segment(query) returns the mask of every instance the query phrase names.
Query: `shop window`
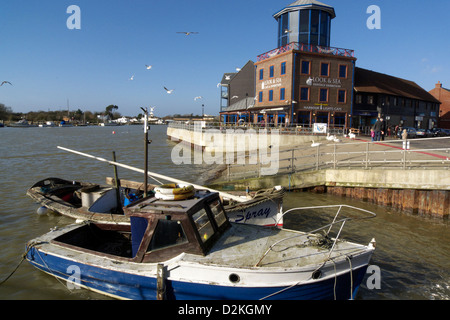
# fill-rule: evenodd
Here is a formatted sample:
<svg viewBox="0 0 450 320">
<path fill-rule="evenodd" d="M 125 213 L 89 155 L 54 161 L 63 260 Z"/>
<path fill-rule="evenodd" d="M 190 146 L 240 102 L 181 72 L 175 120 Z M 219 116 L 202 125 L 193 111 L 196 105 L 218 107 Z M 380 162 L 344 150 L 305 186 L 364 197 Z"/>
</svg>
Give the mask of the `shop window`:
<svg viewBox="0 0 450 320">
<path fill-rule="evenodd" d="M 322 88 L 321 90 L 320 88 L 319 98 L 319 102 L 328 102 L 328 89 L 326 89 Z"/>
</svg>

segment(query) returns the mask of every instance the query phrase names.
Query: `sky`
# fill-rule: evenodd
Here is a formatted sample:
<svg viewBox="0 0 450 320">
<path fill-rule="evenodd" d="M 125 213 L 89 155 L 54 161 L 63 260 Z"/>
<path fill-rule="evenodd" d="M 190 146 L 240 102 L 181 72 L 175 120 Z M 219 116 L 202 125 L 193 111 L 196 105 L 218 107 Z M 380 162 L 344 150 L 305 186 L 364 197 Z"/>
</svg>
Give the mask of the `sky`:
<svg viewBox="0 0 450 320">
<path fill-rule="evenodd" d="M 13 83 L 0 86 L 0 101 L 15 112 L 71 110 L 102 112 L 109 104 L 117 105 L 119 113 L 126 116 L 135 116 L 141 112 L 141 107 L 154 107 L 155 116 L 179 114 L 201 114 L 203 104 L 205 114 L 218 115 L 220 105 L 220 90 L 217 86 L 224 73 L 233 72 L 242 67 L 250 60 L 256 62 L 257 56 L 277 47 L 277 23 L 272 15 L 295 0 L 174 0 L 170 1 L 154 0 L 1 0 L 0 5 L 0 80 Z M 321 0 L 327 4 L 333 6 L 337 16 L 332 21 L 330 46 L 355 50 L 357 66 L 413 81 L 429 92 L 439 80 L 446 87 L 450 87 L 450 34 L 450 0 Z M 366 12 L 371 4 L 380 8 L 380 29 L 369 29 L 366 24 L 374 12 Z M 80 9 L 79 20 L 73 20 L 76 16 L 73 11 L 66 12 L 70 5 L 76 5 Z M 79 21 L 79 29 L 69 29 L 67 24 Z M 172 94 L 167 94 L 163 87 L 174 90 Z M 178 32 L 199 32 L 188 36 Z M 147 64 L 153 67 L 149 70 L 145 69 Z"/>
</svg>

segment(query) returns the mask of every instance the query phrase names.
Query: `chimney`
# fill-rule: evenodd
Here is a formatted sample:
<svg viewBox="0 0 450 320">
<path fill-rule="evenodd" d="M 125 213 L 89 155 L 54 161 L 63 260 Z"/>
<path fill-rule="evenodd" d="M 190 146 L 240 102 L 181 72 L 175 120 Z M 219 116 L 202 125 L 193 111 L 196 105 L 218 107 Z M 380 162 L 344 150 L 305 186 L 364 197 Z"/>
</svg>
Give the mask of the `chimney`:
<svg viewBox="0 0 450 320">
<path fill-rule="evenodd" d="M 439 80 L 438 82 L 435 86 L 435 88 L 440 89 L 438 88 L 442 88 L 442 82 L 441 84 Z"/>
</svg>

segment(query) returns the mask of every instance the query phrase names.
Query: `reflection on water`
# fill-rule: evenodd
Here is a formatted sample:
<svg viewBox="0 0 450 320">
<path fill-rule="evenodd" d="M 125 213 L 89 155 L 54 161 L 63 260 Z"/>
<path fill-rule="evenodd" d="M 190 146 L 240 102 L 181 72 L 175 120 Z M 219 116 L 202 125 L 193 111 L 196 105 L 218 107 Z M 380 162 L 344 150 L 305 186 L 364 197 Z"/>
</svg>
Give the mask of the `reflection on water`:
<svg viewBox="0 0 450 320">
<path fill-rule="evenodd" d="M 108 164 L 59 150 L 57 145 L 112 160 L 112 150 L 116 153 L 117 161 L 138 168 L 144 168 L 144 134 L 141 126 L 115 127 L 24 128 L 0 128 L 0 240 L 2 244 L 0 255 L 0 281 L 9 275 L 19 263 L 27 241 L 50 230 L 54 227 L 72 223 L 70 219 L 55 215 L 41 216 L 36 215 L 37 206 L 26 194 L 27 188 L 37 181 L 49 177 L 59 177 L 68 179 L 104 183 L 106 176 L 113 176 L 113 168 Z M 285 199 L 284 209 L 303 206 L 327 205 L 344 203 L 377 212 L 377 218 L 356 222 L 343 237 L 366 244 L 374 237 L 377 241 L 377 249 L 371 261 L 381 269 L 381 290 L 369 290 L 363 282 L 357 299 L 450 299 L 450 264 L 449 260 L 450 244 L 447 224 L 399 214 L 385 208 L 362 202 L 324 194 L 288 193 Z M 69 291 L 64 284 L 30 266 L 27 262 L 23 263 L 7 282 L 0 286 L 0 299 L 108 299 L 101 295 L 82 290 Z M 201 185 L 207 178 L 206 173 L 215 166 L 189 165 L 174 165 L 169 157 L 175 143 L 167 140 L 165 126 L 152 126 L 149 135 L 152 142 L 149 146 L 149 170 Z M 325 213 L 293 214 L 286 216 L 286 226 L 294 229 L 312 230 Z M 142 174 L 119 168 L 119 178 L 143 181 Z"/>
</svg>

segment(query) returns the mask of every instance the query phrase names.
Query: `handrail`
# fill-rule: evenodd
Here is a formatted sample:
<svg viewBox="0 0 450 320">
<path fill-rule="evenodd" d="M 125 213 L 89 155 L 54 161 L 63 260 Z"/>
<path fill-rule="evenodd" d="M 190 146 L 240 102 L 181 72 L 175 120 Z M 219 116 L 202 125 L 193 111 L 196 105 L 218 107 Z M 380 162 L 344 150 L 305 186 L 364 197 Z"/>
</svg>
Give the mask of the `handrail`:
<svg viewBox="0 0 450 320">
<path fill-rule="evenodd" d="M 283 218 L 285 214 L 295 211 L 300 210 L 322 209 L 325 208 L 338 208 L 332 222 L 321 227 L 310 231 L 281 239 L 272 244 L 266 251 L 260 259 L 255 265 L 256 268 L 272 249 L 274 247 L 280 243 L 297 237 L 301 237 L 307 235 L 312 235 L 317 232 L 326 228 L 329 227 L 329 228 L 325 235 L 328 236 L 329 232 L 330 232 L 332 227 L 337 224 L 342 223 L 337 235 L 334 240 L 327 259 L 328 260 L 331 255 L 333 251 L 345 224 L 347 221 L 356 220 L 370 219 L 376 217 L 376 213 L 368 210 L 344 204 L 334 205 L 319 206 L 305 207 L 293 208 L 286 211 L 279 217 L 279 221 Z M 357 210 L 369 214 L 369 216 L 357 218 L 345 218 L 338 220 L 336 220 L 340 213 L 343 207 Z"/>
</svg>

